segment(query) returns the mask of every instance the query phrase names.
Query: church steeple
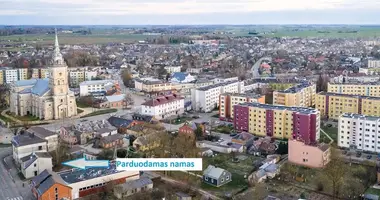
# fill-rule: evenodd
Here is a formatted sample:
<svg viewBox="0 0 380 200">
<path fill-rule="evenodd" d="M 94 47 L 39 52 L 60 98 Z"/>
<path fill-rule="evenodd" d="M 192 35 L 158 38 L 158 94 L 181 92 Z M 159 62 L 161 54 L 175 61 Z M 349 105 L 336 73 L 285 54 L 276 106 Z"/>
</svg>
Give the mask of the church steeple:
<svg viewBox="0 0 380 200">
<path fill-rule="evenodd" d="M 53 55 L 52 60 L 54 65 L 59 64 L 57 65 L 61 65 L 65 63 L 64 62 L 62 54 L 60 52 L 59 46 L 57 33 L 57 29 L 55 29 L 55 42 Z"/>
</svg>

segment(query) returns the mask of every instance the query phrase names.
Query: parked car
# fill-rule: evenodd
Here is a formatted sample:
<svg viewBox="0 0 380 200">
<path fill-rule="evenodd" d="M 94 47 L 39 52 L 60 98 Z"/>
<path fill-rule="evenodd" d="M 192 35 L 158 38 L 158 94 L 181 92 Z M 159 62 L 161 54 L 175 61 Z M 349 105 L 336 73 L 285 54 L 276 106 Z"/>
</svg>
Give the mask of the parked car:
<svg viewBox="0 0 380 200">
<path fill-rule="evenodd" d="M 372 157 L 372 155 L 367 155 L 367 159 L 371 159 Z"/>
<path fill-rule="evenodd" d="M 234 137 L 238 134 L 236 133 L 232 133 L 231 132 L 230 137 Z"/>
<path fill-rule="evenodd" d="M 199 116 L 193 115 L 195 116 L 192 116 L 193 119 L 197 119 L 201 117 Z"/>
<path fill-rule="evenodd" d="M 356 155 L 356 157 L 361 157 L 362 153 L 361 152 L 357 152 Z"/>
<path fill-rule="evenodd" d="M 341 153 L 344 155 L 346 155 L 348 152 L 346 150 Z"/>
</svg>

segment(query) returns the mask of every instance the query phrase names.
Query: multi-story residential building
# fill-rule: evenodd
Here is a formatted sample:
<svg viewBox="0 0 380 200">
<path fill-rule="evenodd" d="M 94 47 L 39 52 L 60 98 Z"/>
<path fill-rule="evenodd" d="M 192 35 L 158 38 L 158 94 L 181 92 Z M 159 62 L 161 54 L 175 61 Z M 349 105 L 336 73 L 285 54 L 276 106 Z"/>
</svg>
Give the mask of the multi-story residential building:
<svg viewBox="0 0 380 200">
<path fill-rule="evenodd" d="M 241 93 L 244 87 L 244 82 L 237 81 L 234 81 L 230 82 L 223 82 L 212 85 L 191 90 L 192 107 L 194 110 L 206 112 L 210 112 L 215 109 L 217 109 L 219 105 L 219 98 L 220 94 L 225 93 Z"/>
<path fill-rule="evenodd" d="M 2 70 L 0 70 L 0 85 L 3 85 L 5 83 L 4 78 L 4 74 Z"/>
<path fill-rule="evenodd" d="M 328 90 L 326 91 L 333 93 L 345 94 L 356 95 L 369 96 L 380 97 L 380 82 L 375 82 L 371 83 L 328 83 Z"/>
<path fill-rule="evenodd" d="M 203 69 L 204 68 L 187 68 L 186 72 L 193 74 L 198 74 L 202 73 Z"/>
<path fill-rule="evenodd" d="M 309 108 L 295 107 L 280 106 L 256 103 L 244 103 L 234 106 L 234 126 L 237 131 L 246 131 L 255 135 L 262 136 L 267 136 L 280 139 L 296 139 L 308 144 L 312 144 L 318 142 L 320 131 L 320 114 L 318 110 Z"/>
<path fill-rule="evenodd" d="M 168 82 L 164 82 L 160 80 L 152 78 L 142 78 L 138 79 L 135 79 L 135 89 L 139 91 L 148 93 L 153 94 L 157 94 L 161 92 L 167 91 L 171 91 L 172 89 L 172 83 Z"/>
<path fill-rule="evenodd" d="M 17 69 L 18 71 L 18 80 L 27 80 L 28 78 L 28 68 L 21 68 Z"/>
<path fill-rule="evenodd" d="M 351 83 L 355 84 L 362 83 L 369 83 L 376 82 L 380 81 L 380 77 L 378 76 L 352 76 L 348 75 L 346 76 L 340 75 L 330 79 L 331 84 L 332 83 L 337 83 L 335 84 L 343 83 L 347 83 L 347 84 L 351 82 Z"/>
<path fill-rule="evenodd" d="M 164 69 L 166 69 L 167 73 L 171 73 L 169 74 L 177 72 L 181 72 L 181 70 L 182 66 L 165 66 Z"/>
<path fill-rule="evenodd" d="M 298 141 L 293 139 L 289 139 L 291 140 L 288 140 L 288 158 L 289 162 L 294 164 L 312 168 L 323 168 L 329 163 L 330 159 L 330 149 L 328 144 L 318 144 L 308 145 L 302 142 L 303 141 Z"/>
<path fill-rule="evenodd" d="M 368 68 L 379 68 L 380 66 L 380 60 L 368 60 Z"/>
<path fill-rule="evenodd" d="M 41 138 L 36 136 L 32 133 L 27 132 L 21 135 L 18 135 L 14 137 L 12 141 L 13 155 L 13 159 L 15 160 L 16 164 L 20 165 L 22 162 L 21 158 L 25 158 L 24 157 L 29 155 L 33 152 L 47 152 L 47 141 Z"/>
<path fill-rule="evenodd" d="M 42 79 L 49 78 L 50 73 L 49 75 L 49 69 L 47 68 L 40 68 L 40 78 Z"/>
<path fill-rule="evenodd" d="M 354 95 L 333 93 L 325 92 L 321 92 L 316 95 L 316 107 L 320 112 L 322 118 L 335 119 L 337 120 L 342 114 L 347 113 L 351 113 L 367 115 L 374 116 L 380 116 L 380 97 L 375 97 Z"/>
<path fill-rule="evenodd" d="M 141 114 L 152 116 L 156 118 L 157 119 L 163 119 L 172 116 L 176 116 L 180 115 L 184 113 L 184 98 L 175 94 L 169 94 L 171 95 L 160 96 L 147 101 L 142 104 L 141 112 L 143 112 Z"/>
<path fill-rule="evenodd" d="M 251 102 L 265 103 L 265 95 L 261 95 L 253 93 L 246 93 L 240 94 L 242 93 L 224 93 L 220 95 L 219 110 L 219 116 L 221 120 L 232 120 L 234 117 L 234 112 L 233 107 L 238 104 L 242 103 Z"/>
<path fill-rule="evenodd" d="M 85 81 L 80 83 L 80 96 L 87 96 L 91 94 L 98 93 L 106 93 L 107 89 L 107 86 L 111 86 L 116 84 L 117 83 L 113 80 L 96 80 L 92 81 Z"/>
<path fill-rule="evenodd" d="M 289 106 L 310 107 L 315 105 L 316 84 L 309 82 L 305 82 L 296 85 L 285 90 L 279 91 L 274 91 L 273 94 L 273 104 Z"/>
<path fill-rule="evenodd" d="M 92 71 L 86 70 L 84 75 L 85 75 L 84 77 L 85 81 L 89 81 L 92 80 L 97 77 L 98 73 L 97 71 Z"/>
<path fill-rule="evenodd" d="M 85 81 L 85 71 L 81 70 L 77 70 L 75 71 L 69 71 L 69 82 L 70 86 L 74 87 L 79 85 L 79 83 L 81 83 Z"/>
<path fill-rule="evenodd" d="M 37 79 L 40 78 L 40 69 L 38 68 L 32 68 L 31 74 L 31 78 L 33 79 Z"/>
<path fill-rule="evenodd" d="M 364 151 L 375 152 L 380 153 L 380 117 L 369 116 L 349 113 L 345 113 L 339 117 L 338 130 L 338 139 L 337 143 L 339 147 L 347 148 L 351 148 Z"/>
<path fill-rule="evenodd" d="M 5 78 L 5 83 L 7 83 L 8 84 L 19 80 L 18 77 L 18 70 L 16 69 L 6 69 L 4 70 L 5 74 L 4 76 Z"/>
</svg>

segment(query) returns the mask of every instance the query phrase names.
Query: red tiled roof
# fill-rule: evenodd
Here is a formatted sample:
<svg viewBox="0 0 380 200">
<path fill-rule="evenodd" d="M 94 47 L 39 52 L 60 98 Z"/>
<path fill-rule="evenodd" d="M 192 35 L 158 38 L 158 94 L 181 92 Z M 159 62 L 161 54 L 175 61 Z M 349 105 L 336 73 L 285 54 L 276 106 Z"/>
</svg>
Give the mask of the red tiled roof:
<svg viewBox="0 0 380 200">
<path fill-rule="evenodd" d="M 171 95 L 160 96 L 153 99 L 147 101 L 142 104 L 143 105 L 147 106 L 151 106 L 151 107 L 160 105 L 176 101 L 181 99 L 185 99 L 183 97 L 179 96 L 176 94 L 169 94 Z"/>
</svg>

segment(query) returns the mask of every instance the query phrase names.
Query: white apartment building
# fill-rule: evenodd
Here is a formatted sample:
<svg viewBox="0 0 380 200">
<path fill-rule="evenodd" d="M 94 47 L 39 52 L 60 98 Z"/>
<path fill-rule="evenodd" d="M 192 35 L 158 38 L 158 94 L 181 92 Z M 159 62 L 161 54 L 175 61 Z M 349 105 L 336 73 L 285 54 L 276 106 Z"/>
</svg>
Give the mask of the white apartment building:
<svg viewBox="0 0 380 200">
<path fill-rule="evenodd" d="M 206 112 L 210 112 L 214 109 L 219 106 L 219 98 L 220 94 L 225 93 L 240 93 L 244 92 L 244 82 L 237 81 L 233 81 L 231 82 L 225 82 L 219 83 L 212 85 L 191 90 L 191 95 L 192 109 L 197 111 Z"/>
<path fill-rule="evenodd" d="M 92 81 L 85 81 L 81 83 L 80 84 L 80 96 L 87 96 L 91 94 L 91 93 L 102 92 L 106 92 L 106 86 L 115 84 L 115 81 L 111 80 L 96 80 Z"/>
<path fill-rule="evenodd" d="M 92 80 L 97 77 L 98 73 L 97 71 L 85 71 L 85 80 L 88 81 Z"/>
<path fill-rule="evenodd" d="M 367 116 L 358 114 L 353 114 L 347 113 L 340 116 L 338 126 L 338 146 L 345 148 L 351 148 L 359 150 L 380 153 L 380 117 Z"/>
<path fill-rule="evenodd" d="M 380 60 L 368 60 L 368 68 L 379 68 L 380 66 Z"/>
<path fill-rule="evenodd" d="M 141 114 L 146 115 L 152 116 L 159 120 L 164 119 L 171 116 L 175 116 L 182 115 L 184 112 L 184 98 L 175 94 L 169 94 L 171 95 L 160 96 L 153 98 L 152 99 L 145 102 L 141 105 Z"/>
<path fill-rule="evenodd" d="M 203 69 L 204 68 L 187 68 L 186 72 L 189 73 L 195 74 L 199 74 L 202 73 Z"/>
<path fill-rule="evenodd" d="M 8 69 L 4 70 L 5 74 L 4 72 L 5 76 L 4 74 L 5 80 L 5 84 L 6 82 L 8 84 L 13 82 L 16 81 L 20 80 L 18 78 L 18 70 L 16 69 Z"/>
<path fill-rule="evenodd" d="M 45 170 L 49 170 L 51 171 L 53 166 L 52 163 L 52 158 L 50 154 L 46 152 L 34 152 L 29 155 L 22 158 L 21 159 L 21 171 L 25 178 L 28 179 L 36 176 L 41 173 Z"/>
<path fill-rule="evenodd" d="M 182 66 L 165 66 L 164 69 L 166 69 L 167 73 L 171 73 L 169 74 L 177 72 L 181 72 L 181 70 Z"/>
<path fill-rule="evenodd" d="M 35 135 L 31 133 L 26 132 L 26 133 L 15 136 L 12 140 L 13 156 L 13 158 L 18 165 L 22 164 L 21 158 L 25 158 L 24 157 L 29 155 L 33 152 L 47 152 L 47 141 L 38 137 Z"/>
</svg>

